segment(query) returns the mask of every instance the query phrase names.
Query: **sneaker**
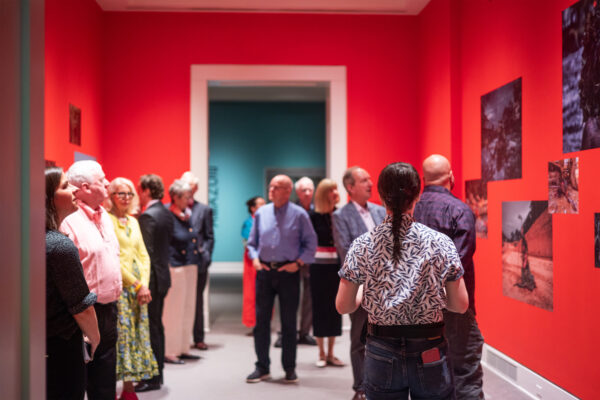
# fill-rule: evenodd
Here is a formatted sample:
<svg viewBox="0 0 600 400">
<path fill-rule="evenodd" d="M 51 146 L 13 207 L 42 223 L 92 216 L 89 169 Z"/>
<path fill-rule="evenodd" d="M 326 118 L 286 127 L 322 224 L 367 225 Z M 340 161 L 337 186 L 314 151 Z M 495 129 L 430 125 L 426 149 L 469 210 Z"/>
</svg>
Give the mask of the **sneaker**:
<svg viewBox="0 0 600 400">
<path fill-rule="evenodd" d="M 300 344 L 316 346 L 317 344 L 316 340 L 311 335 L 307 334 L 306 335 L 302 335 L 298 337 L 298 339 L 297 343 Z"/>
<path fill-rule="evenodd" d="M 257 368 L 254 372 L 247 376 L 246 381 L 248 383 L 257 383 L 261 381 L 266 380 L 270 378 L 270 375 L 267 371 L 266 373 L 261 371 Z"/>
<path fill-rule="evenodd" d="M 285 374 L 284 382 L 287 383 L 294 383 L 298 382 L 298 378 L 295 372 L 295 370 L 290 370 L 292 371 L 287 371 Z"/>
</svg>

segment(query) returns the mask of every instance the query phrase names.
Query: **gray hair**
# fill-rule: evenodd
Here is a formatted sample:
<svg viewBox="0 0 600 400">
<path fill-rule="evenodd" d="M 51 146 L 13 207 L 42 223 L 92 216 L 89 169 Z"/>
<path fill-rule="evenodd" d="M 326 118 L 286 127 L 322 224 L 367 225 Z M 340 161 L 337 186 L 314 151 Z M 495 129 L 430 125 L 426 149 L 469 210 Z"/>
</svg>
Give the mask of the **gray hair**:
<svg viewBox="0 0 600 400">
<path fill-rule="evenodd" d="M 187 182 L 190 186 L 197 186 L 199 183 L 199 178 L 197 178 L 191 171 L 187 171 L 182 174 L 180 180 Z"/>
<path fill-rule="evenodd" d="M 181 196 L 186 192 L 191 192 L 192 189 L 190 184 L 180 179 L 178 179 L 173 182 L 169 188 L 169 194 L 171 198 L 172 202 L 174 198 L 176 196 Z"/>
<path fill-rule="evenodd" d="M 299 190 L 300 186 L 304 184 L 310 185 L 314 191 L 314 182 L 308 177 L 304 176 L 299 179 L 296 182 L 294 186 L 295 190 Z"/>
<path fill-rule="evenodd" d="M 353 172 L 357 170 L 361 168 L 357 166 L 352 166 L 345 171 L 343 177 L 343 185 L 347 192 L 348 192 L 348 188 L 349 186 L 353 186 L 355 184 L 355 180 L 353 174 Z"/>
<path fill-rule="evenodd" d="M 72 164 L 67 172 L 67 180 L 72 184 L 77 187 L 81 187 L 83 183 L 92 183 L 97 175 L 103 175 L 102 166 L 97 162 L 93 160 L 82 160 L 76 162 Z"/>
</svg>

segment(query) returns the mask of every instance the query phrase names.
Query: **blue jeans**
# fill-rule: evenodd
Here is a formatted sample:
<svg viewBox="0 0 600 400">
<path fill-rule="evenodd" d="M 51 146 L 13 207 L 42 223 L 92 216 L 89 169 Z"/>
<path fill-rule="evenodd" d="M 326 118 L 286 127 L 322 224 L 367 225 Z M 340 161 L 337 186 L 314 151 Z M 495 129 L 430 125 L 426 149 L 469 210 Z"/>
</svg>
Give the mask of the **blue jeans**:
<svg viewBox="0 0 600 400">
<path fill-rule="evenodd" d="M 365 359 L 365 390 L 368 400 L 391 399 L 408 399 L 409 392 L 412 400 L 433 399 L 455 399 L 451 370 L 447 357 L 448 345 L 444 337 L 432 340 L 423 338 L 413 339 L 403 338 L 397 339 L 369 336 L 367 339 Z M 435 347 L 439 349 L 440 359 L 427 363 L 423 363 L 420 353 Z"/>
</svg>

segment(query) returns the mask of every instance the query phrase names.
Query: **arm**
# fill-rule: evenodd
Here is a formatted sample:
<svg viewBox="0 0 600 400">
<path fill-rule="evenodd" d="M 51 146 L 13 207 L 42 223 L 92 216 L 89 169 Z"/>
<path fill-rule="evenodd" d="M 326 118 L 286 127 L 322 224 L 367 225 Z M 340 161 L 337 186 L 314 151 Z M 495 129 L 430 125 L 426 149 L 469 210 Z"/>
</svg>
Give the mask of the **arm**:
<svg viewBox="0 0 600 400">
<path fill-rule="evenodd" d="M 362 300 L 362 294 L 361 285 L 351 282 L 345 279 L 341 278 L 336 299 L 336 310 L 341 314 L 351 313 L 355 311 L 359 306 Z"/>
<path fill-rule="evenodd" d="M 350 247 L 352 241 L 347 224 L 343 217 L 339 214 L 334 213 L 332 218 L 333 222 L 332 226 L 335 246 L 338 252 L 341 261 L 343 262 Z"/>
<path fill-rule="evenodd" d="M 152 300 L 150 291 L 148 287 L 149 286 L 150 272 L 150 258 L 145 246 L 138 222 L 132 217 L 132 227 L 136 234 L 131 237 L 135 238 L 136 253 L 140 263 L 141 280 L 134 282 L 136 288 L 139 284 L 143 285 L 137 290 L 137 299 L 140 305 L 147 304 Z"/>
<path fill-rule="evenodd" d="M 213 209 L 207 206 L 207 211 L 204 219 L 203 220 L 204 244 L 204 249 L 206 257 L 205 261 L 207 267 L 211 264 L 212 258 L 212 254 L 214 246 L 214 241 L 213 218 Z"/>
<path fill-rule="evenodd" d="M 73 316 L 84 335 L 86 336 L 89 341 L 91 345 L 91 350 L 90 355 L 92 358 L 101 340 L 98 325 L 95 309 L 92 307 L 88 307 L 83 311 L 79 313 L 73 315 Z"/>
<path fill-rule="evenodd" d="M 467 310 L 469 303 L 468 295 L 465 286 L 464 279 L 461 277 L 460 279 L 453 281 L 446 281 L 445 287 L 446 291 L 447 299 L 447 305 L 446 307 L 449 311 L 462 314 Z"/>
<path fill-rule="evenodd" d="M 316 251 L 318 242 L 316 233 L 308 215 L 305 211 L 300 217 L 299 220 L 301 227 L 300 250 L 299 260 L 301 265 L 314 263 L 314 258 Z"/>
<path fill-rule="evenodd" d="M 476 243 L 476 239 L 475 220 L 473 212 L 469 209 L 463 211 L 455 217 L 456 225 L 455 231 L 452 239 L 458 252 L 462 264 L 465 265 L 465 260 L 472 258 L 475 251 Z"/>
<path fill-rule="evenodd" d="M 260 218 L 259 214 L 257 213 L 252 227 L 247 245 L 249 256 L 252 260 L 253 266 L 256 271 L 259 271 L 263 269 L 270 270 L 268 267 L 260 262 L 258 251 L 259 243 L 259 229 L 258 229 Z"/>
</svg>

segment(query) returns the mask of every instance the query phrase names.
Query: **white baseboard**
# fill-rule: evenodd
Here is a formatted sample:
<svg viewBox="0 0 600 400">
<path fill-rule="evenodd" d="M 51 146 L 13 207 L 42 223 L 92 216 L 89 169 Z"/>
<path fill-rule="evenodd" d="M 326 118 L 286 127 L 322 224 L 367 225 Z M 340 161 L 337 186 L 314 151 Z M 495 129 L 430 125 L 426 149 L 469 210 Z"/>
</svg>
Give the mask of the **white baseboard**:
<svg viewBox="0 0 600 400">
<path fill-rule="evenodd" d="M 211 267 L 210 265 L 209 271 L 211 275 L 238 275 L 241 277 L 243 274 L 243 262 L 242 261 L 238 262 L 212 262 Z"/>
<path fill-rule="evenodd" d="M 482 359 L 482 364 L 494 373 L 521 391 L 532 399 L 565 400 L 577 400 L 578 398 L 572 395 L 556 385 L 516 361 L 490 346 L 484 343 Z"/>
</svg>

